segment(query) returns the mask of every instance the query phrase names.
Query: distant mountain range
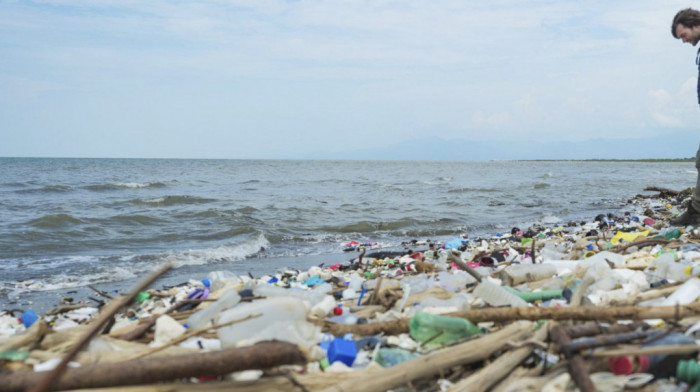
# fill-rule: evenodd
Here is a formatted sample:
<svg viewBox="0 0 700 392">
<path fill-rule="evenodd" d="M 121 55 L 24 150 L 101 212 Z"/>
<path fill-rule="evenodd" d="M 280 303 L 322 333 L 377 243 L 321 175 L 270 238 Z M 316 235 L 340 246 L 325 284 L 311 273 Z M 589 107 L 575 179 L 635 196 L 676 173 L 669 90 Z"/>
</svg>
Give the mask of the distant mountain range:
<svg viewBox="0 0 700 392">
<path fill-rule="evenodd" d="M 500 160 L 541 160 L 628 159 L 670 159 L 694 157 L 700 142 L 700 133 L 685 132 L 640 139 L 595 139 L 577 142 L 552 142 L 536 140 L 530 141 L 507 141 L 503 142 L 471 141 L 463 139 L 443 140 L 435 138 L 410 140 L 382 147 L 368 147 L 354 150 L 324 151 L 301 157 L 305 159 L 378 160 L 434 160 L 477 161 Z"/>
</svg>

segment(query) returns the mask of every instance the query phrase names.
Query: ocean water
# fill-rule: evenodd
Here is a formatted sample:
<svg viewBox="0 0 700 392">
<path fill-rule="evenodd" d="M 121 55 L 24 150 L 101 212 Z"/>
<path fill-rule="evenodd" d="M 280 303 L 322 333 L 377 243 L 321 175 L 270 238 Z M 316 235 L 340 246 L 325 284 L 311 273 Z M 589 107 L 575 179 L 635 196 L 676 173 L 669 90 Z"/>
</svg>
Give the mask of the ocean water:
<svg viewBox="0 0 700 392">
<path fill-rule="evenodd" d="M 22 294 L 132 281 L 168 259 L 176 266 L 169 276 L 202 279 L 209 271 L 223 269 L 261 274 L 292 266 L 298 267 L 350 259 L 353 255 L 342 251 L 348 241 L 377 242 L 380 247 L 400 248 L 402 242 L 418 239 L 446 240 L 465 233 L 472 238 L 510 231 L 513 226 L 525 228 L 534 223 L 552 225 L 573 220 L 591 220 L 599 213 L 619 214 L 629 207 L 626 201 L 650 185 L 680 190 L 694 185 L 697 174 L 693 163 L 507 161 L 475 162 L 216 160 L 0 158 L 0 304 Z"/>
</svg>

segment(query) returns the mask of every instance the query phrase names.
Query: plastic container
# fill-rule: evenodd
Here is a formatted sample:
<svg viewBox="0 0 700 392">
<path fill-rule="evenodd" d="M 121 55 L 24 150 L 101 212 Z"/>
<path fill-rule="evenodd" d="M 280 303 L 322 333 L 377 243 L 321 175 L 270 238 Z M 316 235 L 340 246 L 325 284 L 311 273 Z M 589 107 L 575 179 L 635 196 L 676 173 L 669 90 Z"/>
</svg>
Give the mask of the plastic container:
<svg viewBox="0 0 700 392">
<path fill-rule="evenodd" d="M 474 324 L 465 319 L 438 315 L 434 315 L 423 312 L 419 312 L 409 321 L 410 334 L 412 338 L 429 346 L 435 346 L 444 344 L 469 337 L 477 334 L 481 334 L 484 332 Z"/>
<path fill-rule="evenodd" d="M 514 294 L 506 290 L 502 287 L 488 281 L 483 281 L 474 289 L 473 294 L 479 298 L 483 299 L 488 304 L 495 307 L 504 306 L 518 307 L 523 306 L 528 306 L 526 301 Z"/>
<path fill-rule="evenodd" d="M 505 271 L 508 276 L 513 280 L 513 284 L 518 284 L 523 282 L 541 280 L 553 277 L 557 272 L 557 268 L 552 264 L 515 264 L 508 267 Z"/>
<path fill-rule="evenodd" d="M 21 321 L 26 328 L 28 328 L 36 322 L 39 318 L 37 314 L 32 310 L 28 310 L 24 312 L 23 312 L 20 317 Z"/>
<path fill-rule="evenodd" d="M 237 292 L 233 289 L 227 289 L 217 301 L 191 315 L 188 319 L 187 324 L 190 329 L 200 329 L 206 326 L 211 322 L 215 323 L 215 319 L 221 312 L 234 306 L 239 302 L 241 298 Z"/>
<path fill-rule="evenodd" d="M 336 361 L 339 361 L 350 367 L 357 356 L 357 349 L 355 341 L 341 338 L 335 338 L 330 342 L 327 353 L 328 362 L 331 364 Z"/>
<path fill-rule="evenodd" d="M 253 344 L 258 341 L 274 339 L 282 340 L 308 347 L 316 344 L 320 339 L 320 329 L 307 321 L 307 307 L 302 300 L 291 297 L 274 297 L 240 305 L 222 312 L 219 317 L 219 323 L 224 323 L 233 320 L 242 319 L 248 316 L 260 314 L 259 317 L 249 319 L 217 330 L 218 336 L 224 348 L 235 347 L 243 343 Z"/>
<path fill-rule="evenodd" d="M 411 360 L 419 357 L 419 355 L 409 351 L 403 349 L 397 348 L 380 348 L 375 356 L 374 361 L 378 363 L 383 367 L 389 367 L 394 366 L 403 362 Z"/>
</svg>

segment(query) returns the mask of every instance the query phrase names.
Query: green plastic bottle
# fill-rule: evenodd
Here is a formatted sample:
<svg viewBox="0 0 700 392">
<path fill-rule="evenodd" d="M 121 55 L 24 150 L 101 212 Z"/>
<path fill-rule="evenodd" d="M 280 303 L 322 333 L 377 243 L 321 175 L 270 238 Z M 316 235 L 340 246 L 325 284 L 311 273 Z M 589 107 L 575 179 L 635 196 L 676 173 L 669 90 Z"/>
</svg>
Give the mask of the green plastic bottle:
<svg viewBox="0 0 700 392">
<path fill-rule="evenodd" d="M 539 300 L 544 301 L 555 299 L 559 299 L 564 298 L 563 294 L 563 290 L 548 290 L 536 292 L 523 292 L 508 286 L 503 286 L 504 289 L 518 296 L 527 302 L 531 303 Z"/>
<path fill-rule="evenodd" d="M 670 230 L 664 234 L 664 239 L 667 240 L 676 239 L 680 237 L 681 233 L 679 229 L 673 229 L 671 230 Z"/>
<path fill-rule="evenodd" d="M 431 314 L 423 312 L 419 312 L 409 321 L 410 334 L 413 339 L 423 343 L 427 346 L 438 346 L 479 334 L 485 333 L 479 328 L 467 319 Z"/>
</svg>

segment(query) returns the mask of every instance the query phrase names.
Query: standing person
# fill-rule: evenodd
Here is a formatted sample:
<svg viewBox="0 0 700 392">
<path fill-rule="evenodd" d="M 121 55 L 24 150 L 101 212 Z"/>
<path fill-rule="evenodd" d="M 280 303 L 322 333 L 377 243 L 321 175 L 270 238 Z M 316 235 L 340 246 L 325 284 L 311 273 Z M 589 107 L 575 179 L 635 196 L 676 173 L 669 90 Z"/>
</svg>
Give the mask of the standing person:
<svg viewBox="0 0 700 392">
<path fill-rule="evenodd" d="M 689 8 L 678 12 L 674 18 L 672 24 L 671 31 L 674 38 L 681 39 L 684 43 L 688 43 L 694 46 L 700 41 L 700 11 Z M 682 226 L 700 224 L 700 148 L 696 154 L 696 161 L 695 166 L 699 173 L 694 194 L 686 212 L 670 221 L 672 225 Z M 699 76 L 697 89 L 698 95 L 698 101 L 700 104 L 700 78 Z M 696 58 L 696 63 L 700 68 L 700 49 Z"/>
</svg>

